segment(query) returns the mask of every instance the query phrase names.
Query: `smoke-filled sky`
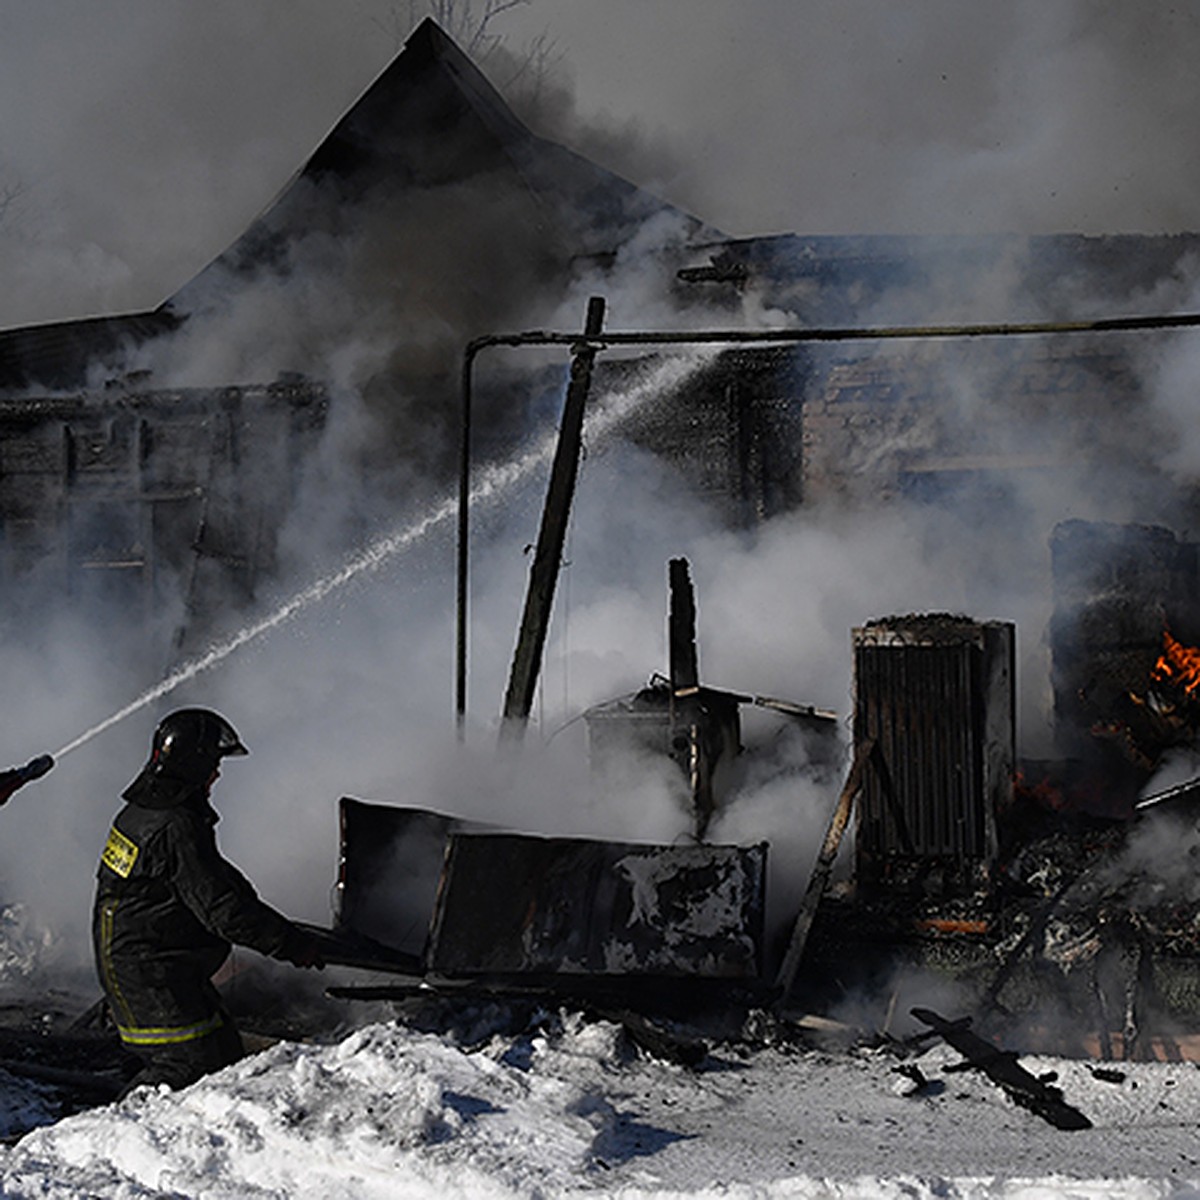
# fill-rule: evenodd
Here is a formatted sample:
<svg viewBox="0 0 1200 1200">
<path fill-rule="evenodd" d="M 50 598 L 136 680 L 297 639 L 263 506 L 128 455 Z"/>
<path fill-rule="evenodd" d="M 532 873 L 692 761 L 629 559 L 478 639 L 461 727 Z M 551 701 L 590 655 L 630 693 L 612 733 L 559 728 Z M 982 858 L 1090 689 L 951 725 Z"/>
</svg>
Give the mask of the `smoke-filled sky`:
<svg viewBox="0 0 1200 1200">
<path fill-rule="evenodd" d="M 548 82 L 556 93 L 547 129 L 731 234 L 779 232 L 1172 231 L 1196 229 L 1199 164 L 1192 147 L 1200 81 L 1200 12 L 1190 5 L 1130 4 L 1114 0 L 1035 0 L 998 5 L 945 0 L 685 0 L 532 0 L 499 14 L 489 27 L 520 58 L 536 38 L 550 48 Z M 154 305 L 220 251 L 270 199 L 396 52 L 412 6 L 405 0 L 45 0 L 35 5 L 6 0 L 0 6 L 0 101 L 4 112 L 0 188 L 16 193 L 0 225 L 7 282 L 0 322 L 12 324 Z"/>
</svg>

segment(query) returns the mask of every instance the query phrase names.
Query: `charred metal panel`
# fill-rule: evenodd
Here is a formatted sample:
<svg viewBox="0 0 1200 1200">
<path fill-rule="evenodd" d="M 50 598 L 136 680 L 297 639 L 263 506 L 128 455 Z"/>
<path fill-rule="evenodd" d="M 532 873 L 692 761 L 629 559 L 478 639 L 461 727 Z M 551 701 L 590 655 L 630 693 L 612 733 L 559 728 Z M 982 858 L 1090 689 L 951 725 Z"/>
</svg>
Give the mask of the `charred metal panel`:
<svg viewBox="0 0 1200 1200">
<path fill-rule="evenodd" d="M 424 953 L 449 837 L 455 831 L 487 828 L 483 824 L 424 809 L 372 804 L 344 796 L 339 802 L 340 847 L 335 920 L 337 928 L 364 935 L 389 947 L 417 955 Z"/>
<path fill-rule="evenodd" d="M 751 701 L 751 697 L 700 686 L 685 687 L 678 695 L 667 682 L 658 677 L 634 695 L 594 707 L 585 713 L 591 769 L 606 778 L 610 786 L 620 787 L 626 779 L 642 772 L 646 758 L 669 758 L 678 766 L 689 793 L 694 815 L 694 833 L 702 840 L 712 815 L 720 807 L 727 785 L 727 772 L 741 749 L 741 725 L 738 705 Z"/>
<path fill-rule="evenodd" d="M 428 951 L 431 970 L 447 975 L 657 976 L 749 980 L 757 978 L 761 966 L 766 847 L 659 846 L 516 835 L 452 833 Z"/>
<path fill-rule="evenodd" d="M 1004 622 L 977 623 L 955 616 L 889 618 L 853 631 L 855 658 L 855 743 L 874 738 L 878 749 L 864 783 L 858 813 L 856 845 L 858 882 L 866 889 L 883 885 L 951 895 L 972 890 L 985 880 L 997 853 L 997 814 L 1010 805 L 1015 760 L 1014 627 Z"/>
</svg>

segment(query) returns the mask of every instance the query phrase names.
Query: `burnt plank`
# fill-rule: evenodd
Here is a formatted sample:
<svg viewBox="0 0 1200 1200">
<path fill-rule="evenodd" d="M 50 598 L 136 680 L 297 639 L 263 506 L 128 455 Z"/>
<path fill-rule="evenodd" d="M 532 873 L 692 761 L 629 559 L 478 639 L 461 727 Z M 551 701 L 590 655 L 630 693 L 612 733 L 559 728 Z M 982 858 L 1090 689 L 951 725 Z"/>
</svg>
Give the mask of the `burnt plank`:
<svg viewBox="0 0 1200 1200">
<path fill-rule="evenodd" d="M 996 1047 L 970 1030 L 970 1017 L 950 1021 L 928 1008 L 916 1007 L 911 1010 L 912 1015 L 933 1029 L 952 1047 L 964 1056 L 965 1061 L 959 1069 L 973 1068 L 981 1071 L 1018 1104 L 1062 1130 L 1080 1130 L 1092 1128 L 1092 1124 L 1086 1115 L 1066 1102 L 1060 1089 L 1038 1078 L 1021 1066 L 1016 1053 Z"/>
</svg>

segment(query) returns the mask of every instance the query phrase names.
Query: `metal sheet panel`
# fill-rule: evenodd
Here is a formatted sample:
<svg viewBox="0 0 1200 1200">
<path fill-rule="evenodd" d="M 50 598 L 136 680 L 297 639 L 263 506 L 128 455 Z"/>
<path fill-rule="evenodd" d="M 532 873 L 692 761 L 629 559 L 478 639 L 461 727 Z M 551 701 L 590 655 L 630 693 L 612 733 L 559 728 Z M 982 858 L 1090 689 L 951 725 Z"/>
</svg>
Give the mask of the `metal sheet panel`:
<svg viewBox="0 0 1200 1200">
<path fill-rule="evenodd" d="M 486 828 L 483 824 L 424 809 L 377 804 L 344 797 L 339 802 L 340 847 L 335 923 L 338 928 L 367 936 L 389 947 L 416 955 L 424 954 L 449 836 L 454 830 Z"/>
<path fill-rule="evenodd" d="M 431 969 L 445 975 L 508 974 L 691 977 L 731 980 L 758 978 L 761 962 L 766 847 L 662 846 L 513 835 L 452 833 L 427 956 Z"/>
</svg>

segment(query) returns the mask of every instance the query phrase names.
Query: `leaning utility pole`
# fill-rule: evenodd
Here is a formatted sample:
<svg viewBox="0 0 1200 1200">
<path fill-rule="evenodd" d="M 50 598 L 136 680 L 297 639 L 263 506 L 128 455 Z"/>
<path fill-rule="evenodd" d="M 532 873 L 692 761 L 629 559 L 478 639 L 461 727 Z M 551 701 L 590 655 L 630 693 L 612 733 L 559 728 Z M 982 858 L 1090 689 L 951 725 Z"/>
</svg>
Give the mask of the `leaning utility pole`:
<svg viewBox="0 0 1200 1200">
<path fill-rule="evenodd" d="M 535 693 L 576 482 L 581 447 L 584 410 L 598 346 L 588 340 L 601 334 L 606 303 L 601 296 L 589 299 L 583 337 L 573 348 L 569 383 L 525 604 L 505 698 L 501 731 L 502 738 L 519 741 L 523 736 Z"/>
</svg>

